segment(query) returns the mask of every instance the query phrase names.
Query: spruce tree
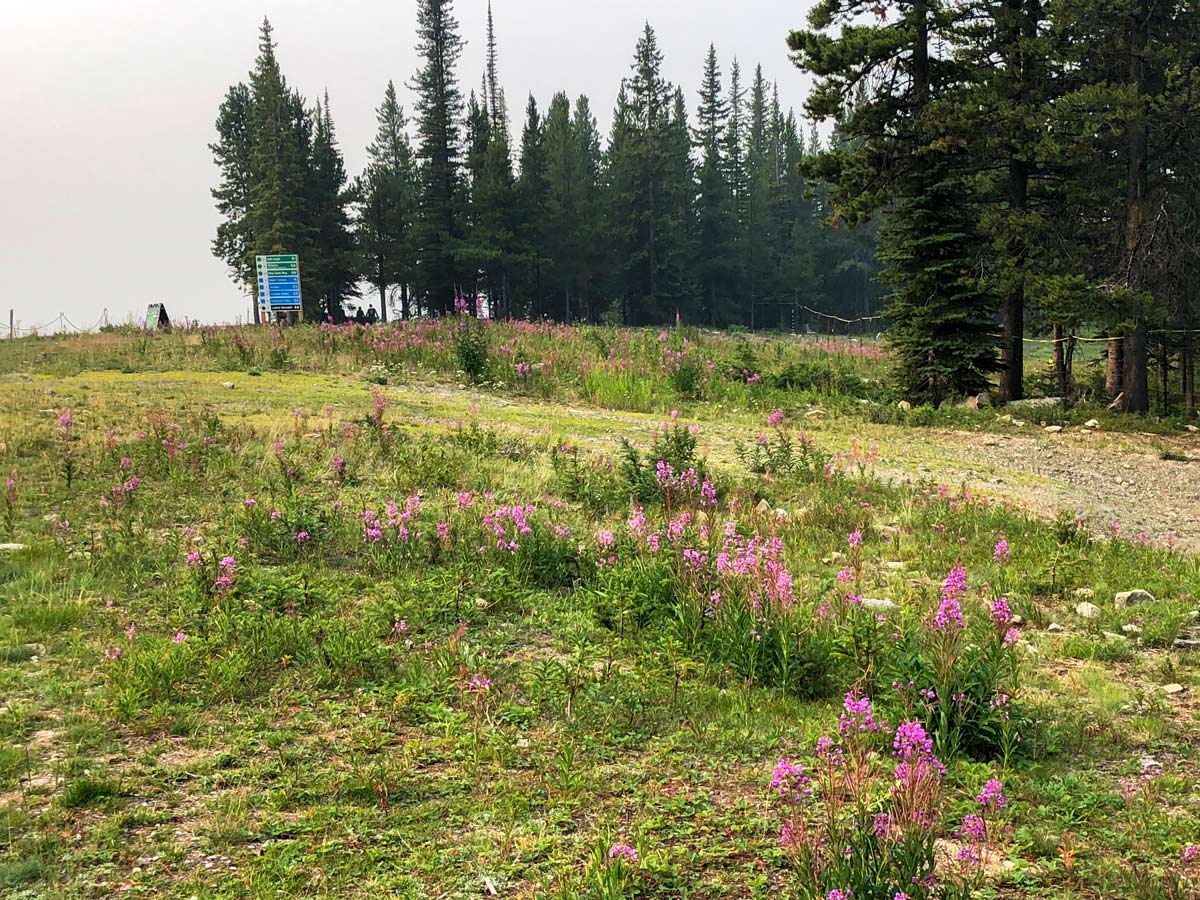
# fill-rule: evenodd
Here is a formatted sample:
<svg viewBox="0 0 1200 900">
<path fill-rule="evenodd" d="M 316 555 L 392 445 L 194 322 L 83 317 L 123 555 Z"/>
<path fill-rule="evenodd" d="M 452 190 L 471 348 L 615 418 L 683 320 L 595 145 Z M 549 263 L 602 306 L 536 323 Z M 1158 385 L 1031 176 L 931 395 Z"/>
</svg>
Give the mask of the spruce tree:
<svg viewBox="0 0 1200 900">
<path fill-rule="evenodd" d="M 253 300 L 253 321 L 259 323 L 259 313 L 253 233 L 250 228 L 251 190 L 253 179 L 253 145 L 251 93 L 247 84 L 239 83 L 230 87 L 220 107 L 216 124 L 218 140 L 209 146 L 220 173 L 220 185 L 211 192 L 222 220 L 218 227 L 212 245 L 213 254 L 224 261 L 237 282 Z"/>
<path fill-rule="evenodd" d="M 527 316 L 539 320 L 546 312 L 544 304 L 544 270 L 548 261 L 546 249 L 546 162 L 543 126 L 535 98 L 531 94 L 528 98 L 519 154 L 519 173 L 516 184 L 518 229 L 522 259 L 521 297 Z"/>
<path fill-rule="evenodd" d="M 417 129 L 418 136 L 416 155 L 419 162 L 419 213 L 416 232 L 418 261 L 415 282 L 428 310 L 442 314 L 452 311 L 459 278 L 456 253 L 462 236 L 459 199 L 461 158 L 460 127 L 463 103 L 454 69 L 463 47 L 454 13 L 452 0 L 419 0 L 417 10 L 417 51 L 423 61 L 410 86 L 416 95 Z"/>
<path fill-rule="evenodd" d="M 573 295 L 577 304 L 576 315 L 591 323 L 598 322 L 607 300 L 603 291 L 606 256 L 604 206 L 602 193 L 603 165 L 600 134 L 587 97 L 582 95 L 575 100 L 571 132 L 575 147 L 577 204 L 574 209 L 575 256 L 573 261 L 574 277 Z"/>
<path fill-rule="evenodd" d="M 996 336 L 989 320 L 1000 305 L 979 282 L 980 237 L 973 224 L 977 211 L 971 208 L 970 156 L 956 149 L 962 145 L 956 101 L 965 76 L 961 65 L 943 57 L 932 62 L 929 49 L 934 41 L 950 41 L 960 23 L 959 9 L 935 0 L 906 0 L 895 5 L 896 20 L 869 22 L 874 4 L 865 0 L 821 0 L 810 13 L 811 31 L 793 32 L 788 39 L 795 63 L 818 78 L 806 106 L 816 120 L 842 117 L 864 83 L 871 88 L 842 120 L 843 142 L 806 160 L 805 172 L 829 182 L 833 217 L 853 225 L 891 204 L 885 242 L 886 281 L 892 286 L 889 338 L 900 360 L 897 375 L 902 389 L 913 399 L 939 402 L 957 391 L 971 391 L 986 384 L 986 375 L 995 365 Z"/>
<path fill-rule="evenodd" d="M 359 296 L 358 284 L 360 268 L 348 207 L 354 196 L 347 186 L 347 177 L 341 152 L 338 145 L 327 91 L 323 103 L 318 103 L 315 115 L 307 194 L 309 219 L 314 229 L 303 295 L 306 317 L 316 320 L 344 321 L 345 305 L 350 298 Z"/>
<path fill-rule="evenodd" d="M 250 204 L 247 225 L 252 238 L 254 255 L 297 253 L 301 256 L 300 266 L 303 297 L 308 315 L 319 315 L 319 304 L 310 303 L 307 288 L 310 249 L 315 235 L 307 206 L 312 128 L 311 116 L 302 98 L 288 87 L 279 67 L 270 23 L 265 18 L 260 33 L 259 56 L 251 76 L 251 161 L 253 176 L 250 187 Z"/>
<path fill-rule="evenodd" d="M 700 156 L 698 173 L 696 261 L 695 274 L 703 304 L 705 319 L 712 325 L 725 325 L 740 321 L 739 311 L 733 306 L 733 197 L 728 183 L 724 151 L 729 110 L 722 89 L 715 47 L 710 43 L 699 94 L 695 140 Z"/>
<path fill-rule="evenodd" d="M 685 293 L 688 221 L 681 184 L 688 165 L 679 151 L 687 142 L 687 124 L 682 112 L 682 99 L 661 74 L 662 57 L 653 28 L 647 23 L 637 44 L 631 75 L 623 82 L 614 117 L 609 153 L 610 211 L 618 289 L 628 324 L 662 323 L 673 320 Z"/>
<path fill-rule="evenodd" d="M 358 204 L 356 231 L 364 272 L 378 293 L 382 320 L 387 321 L 389 291 L 399 287 L 401 317 L 409 318 L 409 287 L 414 276 L 412 235 L 417 199 L 416 173 L 412 149 L 407 133 L 404 112 L 398 101 L 394 83 L 389 81 L 383 100 L 376 113 L 378 128 L 375 138 L 367 148 L 368 164 L 365 172 L 358 180 L 355 194 Z"/>
<path fill-rule="evenodd" d="M 995 350 L 994 298 L 981 288 L 978 255 L 980 243 L 967 187 L 955 171 L 962 162 L 953 151 L 932 151 L 906 175 L 899 197 L 889 214 L 881 235 L 881 257 L 886 266 L 883 278 L 894 287 L 886 311 L 893 324 L 888 335 L 897 359 L 895 370 L 899 389 L 908 399 L 933 405 L 985 389 L 996 366 Z"/>
</svg>

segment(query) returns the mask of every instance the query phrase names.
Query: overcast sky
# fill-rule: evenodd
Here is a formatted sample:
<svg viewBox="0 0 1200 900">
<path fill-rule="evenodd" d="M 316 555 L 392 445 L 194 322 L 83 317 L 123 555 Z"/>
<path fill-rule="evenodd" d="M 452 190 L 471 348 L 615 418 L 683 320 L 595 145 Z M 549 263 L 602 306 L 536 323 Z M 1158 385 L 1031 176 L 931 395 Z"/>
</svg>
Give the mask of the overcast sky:
<svg viewBox="0 0 1200 900">
<path fill-rule="evenodd" d="M 248 315 L 249 304 L 209 248 L 218 219 L 209 196 L 217 175 L 208 147 L 218 106 L 229 84 L 245 79 L 256 54 L 258 25 L 265 13 L 272 20 L 284 75 L 312 102 L 327 87 L 349 174 L 360 172 L 375 126 L 374 113 L 389 77 L 396 82 L 407 113 L 412 101 L 406 85 L 419 65 L 414 48 L 415 0 L 270 0 L 259 6 L 239 0 L 13 0 L 5 4 L 0 39 L 0 83 L 6 85 L 0 165 L 0 316 L 13 307 L 19 327 L 56 320 L 60 312 L 80 328 L 94 325 L 106 308 L 110 320 L 141 319 L 148 302 L 165 301 L 172 316 L 226 323 Z M 517 134 L 530 91 L 543 109 L 556 90 L 587 94 L 605 136 L 620 78 L 628 73 L 634 45 L 646 19 L 654 26 L 665 57 L 665 75 L 684 88 L 692 116 L 703 58 L 710 41 L 716 44 L 724 78 L 735 55 L 747 76 L 760 61 L 768 79 L 778 81 L 782 103 L 800 112 L 808 82 L 788 61 L 784 37 L 803 23 L 808 3 L 771 0 L 493 0 L 501 76 Z M 457 0 L 454 8 L 467 44 L 457 73 L 465 91 L 478 84 L 482 72 L 487 0 Z"/>
</svg>

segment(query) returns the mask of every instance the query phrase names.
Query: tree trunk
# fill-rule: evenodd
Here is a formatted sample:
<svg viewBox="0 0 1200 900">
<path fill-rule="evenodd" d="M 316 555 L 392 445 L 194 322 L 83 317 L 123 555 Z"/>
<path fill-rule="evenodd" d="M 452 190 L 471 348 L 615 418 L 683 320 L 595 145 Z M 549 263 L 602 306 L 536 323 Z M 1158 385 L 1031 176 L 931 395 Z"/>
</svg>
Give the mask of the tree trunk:
<svg viewBox="0 0 1200 900">
<path fill-rule="evenodd" d="M 1135 292 L 1141 289 L 1141 241 L 1147 197 L 1147 127 L 1144 103 L 1140 103 L 1128 128 L 1128 167 L 1125 224 L 1125 244 L 1128 288 Z M 1147 329 L 1145 318 L 1138 314 L 1133 331 L 1125 339 L 1125 367 L 1123 411 L 1141 413 L 1149 412 Z M 1140 101 L 1145 94 L 1148 0 L 1140 0 L 1129 22 L 1129 82 Z"/>
<path fill-rule="evenodd" d="M 1170 364 L 1170 357 L 1165 334 L 1159 345 L 1159 357 L 1158 361 L 1161 402 L 1161 414 L 1165 416 L 1170 414 L 1169 378 Z"/>
<path fill-rule="evenodd" d="M 1123 412 L 1145 413 L 1149 411 L 1148 358 L 1147 326 L 1144 319 L 1139 318 L 1133 330 L 1124 340 L 1124 371 L 1123 386 L 1124 396 L 1121 408 Z"/>
<path fill-rule="evenodd" d="M 1106 345 L 1105 391 L 1109 400 L 1114 400 L 1122 393 L 1124 385 L 1124 339 L 1111 335 Z"/>
<path fill-rule="evenodd" d="M 1185 416 L 1190 420 L 1195 416 L 1196 408 L 1195 385 L 1195 359 L 1192 335 L 1187 335 L 1181 355 L 1181 383 Z"/>
<path fill-rule="evenodd" d="M 1024 266 L 1026 259 L 1025 237 L 1021 220 L 1027 206 L 1029 177 L 1029 165 L 1022 155 L 1026 150 L 1026 134 L 1017 134 L 1010 150 L 1008 178 L 1008 206 L 1009 226 L 1008 255 L 1013 264 L 1013 281 L 1005 297 L 1003 317 L 1003 355 L 999 387 L 1000 403 L 1022 399 L 1024 366 L 1023 335 L 1025 300 Z M 1039 0 L 1032 0 L 1022 15 L 1024 0 L 1007 0 L 1010 19 L 1008 40 L 1013 52 L 1008 64 L 1013 75 L 1014 100 L 1019 106 L 1030 88 L 1029 62 L 1023 50 L 1022 35 L 1031 38 L 1035 37 L 1040 10 Z M 1061 342 L 1055 345 L 1056 351 L 1061 351 Z"/>
<path fill-rule="evenodd" d="M 1066 350 L 1063 325 L 1055 323 L 1053 327 L 1053 358 L 1057 393 L 1062 397 L 1067 397 L 1069 388 L 1067 374 Z"/>
</svg>

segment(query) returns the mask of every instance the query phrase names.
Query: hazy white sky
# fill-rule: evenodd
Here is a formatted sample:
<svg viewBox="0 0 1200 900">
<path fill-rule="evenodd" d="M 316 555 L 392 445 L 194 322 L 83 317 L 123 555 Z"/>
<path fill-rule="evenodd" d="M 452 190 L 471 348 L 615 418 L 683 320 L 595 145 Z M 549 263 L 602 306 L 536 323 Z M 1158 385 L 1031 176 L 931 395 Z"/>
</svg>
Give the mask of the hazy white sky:
<svg viewBox="0 0 1200 900">
<path fill-rule="evenodd" d="M 261 4 L 226 0 L 5 0 L 0 35 L 0 83 L 6 85 L 0 162 L 0 317 L 14 308 L 18 326 L 33 326 L 65 316 L 81 328 L 96 324 L 105 308 L 113 322 L 143 316 L 147 302 L 165 302 L 172 315 L 219 323 L 247 316 L 250 305 L 209 250 L 217 219 L 209 193 L 217 176 L 208 149 L 217 108 L 228 85 L 245 78 L 256 54 L 258 24 L 265 13 L 273 23 L 284 74 L 311 102 L 327 87 L 349 173 L 358 173 L 375 128 L 374 113 L 389 77 L 395 80 L 407 113 L 412 99 L 405 85 L 419 66 L 414 48 L 415 0 L 266 0 Z M 654 25 L 665 57 L 665 76 L 684 88 L 692 114 L 705 50 L 715 42 L 726 80 L 731 58 L 737 55 L 747 76 L 760 61 L 768 79 L 778 81 L 782 102 L 800 112 L 808 81 L 787 61 L 786 33 L 803 25 L 808 3 L 766 0 L 493 0 L 500 69 L 516 131 L 530 91 L 544 110 L 553 92 L 586 93 L 605 135 L 620 78 L 626 74 L 644 20 Z M 454 8 L 467 44 L 458 73 L 465 92 L 478 84 L 482 72 L 487 0 L 457 0 Z"/>
</svg>

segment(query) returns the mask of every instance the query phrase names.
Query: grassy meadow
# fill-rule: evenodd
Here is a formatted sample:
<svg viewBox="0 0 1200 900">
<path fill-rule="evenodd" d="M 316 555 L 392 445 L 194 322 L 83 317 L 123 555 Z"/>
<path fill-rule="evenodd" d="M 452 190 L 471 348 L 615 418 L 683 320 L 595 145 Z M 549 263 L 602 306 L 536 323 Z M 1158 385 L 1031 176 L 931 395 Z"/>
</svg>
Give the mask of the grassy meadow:
<svg viewBox="0 0 1200 900">
<path fill-rule="evenodd" d="M 996 411 L 898 409 L 887 388 L 887 356 L 871 342 L 448 321 L 372 328 L 217 329 L 25 339 L 0 344 L 0 474 L 8 479 L 0 515 L 0 868 L 0 895 L 9 898 L 842 898 L 1188 898 L 1200 896 L 1199 562 L 1164 539 L 1094 532 L 1068 514 L 1049 521 L 950 483 L 879 478 L 878 427 L 992 427 Z M 1066 421 L 1097 414 L 1083 409 L 1053 412 Z"/>
</svg>

